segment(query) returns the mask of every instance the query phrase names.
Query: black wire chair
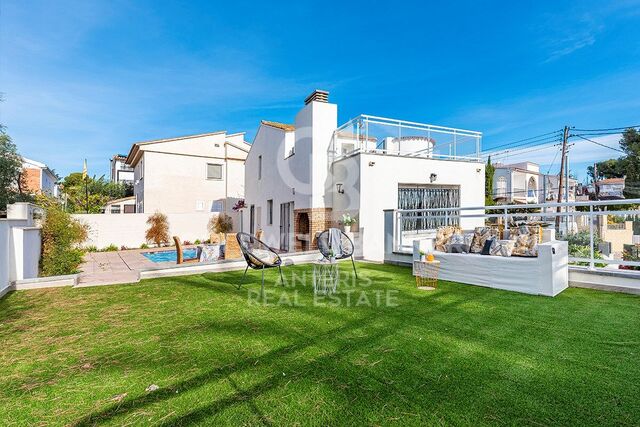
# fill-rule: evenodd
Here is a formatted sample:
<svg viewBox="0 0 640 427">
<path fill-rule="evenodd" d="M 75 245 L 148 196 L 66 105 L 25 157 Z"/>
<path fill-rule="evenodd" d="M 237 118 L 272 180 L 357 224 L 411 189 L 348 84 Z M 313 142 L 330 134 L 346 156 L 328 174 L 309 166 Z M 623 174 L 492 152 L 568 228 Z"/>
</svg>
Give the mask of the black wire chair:
<svg viewBox="0 0 640 427">
<path fill-rule="evenodd" d="M 331 251 L 333 251 L 337 260 L 342 259 L 351 258 L 353 269 L 357 280 L 358 277 L 353 257 L 354 249 L 354 245 L 351 239 L 343 231 L 339 230 L 340 234 L 340 248 L 331 248 L 330 230 L 324 230 L 317 238 L 317 248 L 325 259 L 329 259 L 331 256 Z M 340 254 L 338 256 L 336 250 L 333 249 L 339 249 Z"/>
<path fill-rule="evenodd" d="M 247 263 L 241 283 L 237 286 L 239 290 L 244 282 L 247 271 L 250 268 L 262 271 L 261 295 L 264 295 L 264 270 L 277 267 L 279 270 L 281 281 L 284 287 L 284 280 L 282 274 L 281 267 L 282 261 L 280 257 L 274 250 L 251 234 L 242 232 L 235 234 L 244 257 Z"/>
</svg>

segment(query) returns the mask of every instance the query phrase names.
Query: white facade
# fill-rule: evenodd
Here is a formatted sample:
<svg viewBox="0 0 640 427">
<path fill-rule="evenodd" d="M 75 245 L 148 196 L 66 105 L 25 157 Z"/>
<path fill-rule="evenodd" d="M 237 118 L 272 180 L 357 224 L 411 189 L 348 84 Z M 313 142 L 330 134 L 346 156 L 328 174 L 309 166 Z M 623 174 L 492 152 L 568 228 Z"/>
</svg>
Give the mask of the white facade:
<svg viewBox="0 0 640 427">
<path fill-rule="evenodd" d="M 404 152 L 407 148 L 420 142 L 420 150 L 432 151 L 433 140 L 421 137 L 393 141 L 389 139 L 388 146 L 406 141 L 401 153 L 387 154 L 387 150 L 376 150 L 376 142 L 381 140 L 368 135 L 364 138 L 343 133 L 336 134 L 341 143 L 338 160 L 331 156 L 332 140 L 337 129 L 337 105 L 312 99 L 296 116 L 293 126 L 270 122 L 261 123 L 246 161 L 245 179 L 247 208 L 243 210 L 244 232 L 263 230 L 263 238 L 269 246 L 292 251 L 300 239 L 305 239 L 304 232 L 299 227 L 299 211 L 310 210 L 309 241 L 313 241 L 316 232 L 330 226 L 337 226 L 345 212 L 358 219 L 355 236 L 359 255 L 367 259 L 382 261 L 384 256 L 384 209 L 398 209 L 399 188 L 418 186 L 426 188 L 456 188 L 460 193 L 459 206 L 484 206 L 484 164 L 480 161 L 437 160 L 428 155 L 419 157 Z M 318 217 L 322 223 L 322 228 L 313 224 Z M 315 249 L 315 242 L 308 248 Z M 290 154 L 292 145 L 295 154 Z"/>
<path fill-rule="evenodd" d="M 540 169 L 538 164 L 531 162 L 522 162 L 513 164 L 496 164 L 493 182 L 493 199 L 506 204 L 558 202 L 558 194 L 559 180 L 558 175 L 549 175 L 540 173 Z M 569 202 L 575 201 L 577 182 L 574 178 L 569 178 Z M 565 189 L 565 184 L 563 184 L 562 203 L 567 201 Z"/>
<path fill-rule="evenodd" d="M 54 173 L 46 164 L 23 157 L 23 172 L 26 176 L 26 181 L 28 190 L 34 193 L 42 193 L 54 197 L 59 197 L 58 178 Z"/>
<path fill-rule="evenodd" d="M 131 196 L 123 198 L 109 201 L 104 208 L 104 214 L 131 214 L 136 212 L 136 205 L 135 196 Z"/>
<path fill-rule="evenodd" d="M 152 213 L 156 211 L 167 213 L 225 212 L 232 214 L 231 209 L 236 201 L 244 197 L 244 165 L 250 146 L 244 140 L 244 134 L 227 134 L 223 131 L 214 133 L 143 142 L 134 144 L 127 158 L 127 163 L 134 168 L 134 194 L 137 213 Z"/>
<path fill-rule="evenodd" d="M 112 156 L 110 163 L 110 178 L 111 182 L 122 183 L 133 183 L 134 179 L 134 173 L 133 168 L 126 164 L 126 160 L 127 156 L 119 154 Z"/>
</svg>

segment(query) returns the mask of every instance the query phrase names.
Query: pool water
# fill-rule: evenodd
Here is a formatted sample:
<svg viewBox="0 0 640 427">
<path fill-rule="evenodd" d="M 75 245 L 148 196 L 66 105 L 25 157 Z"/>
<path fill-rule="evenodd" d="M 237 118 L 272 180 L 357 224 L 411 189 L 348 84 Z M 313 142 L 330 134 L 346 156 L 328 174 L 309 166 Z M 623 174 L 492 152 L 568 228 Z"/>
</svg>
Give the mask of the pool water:
<svg viewBox="0 0 640 427">
<path fill-rule="evenodd" d="M 146 258 L 155 263 L 164 262 L 177 262 L 177 250 L 169 250 L 167 251 L 146 252 L 142 253 Z M 197 248 L 191 248 L 189 249 L 183 249 L 183 255 L 184 259 L 196 258 L 197 254 Z"/>
</svg>

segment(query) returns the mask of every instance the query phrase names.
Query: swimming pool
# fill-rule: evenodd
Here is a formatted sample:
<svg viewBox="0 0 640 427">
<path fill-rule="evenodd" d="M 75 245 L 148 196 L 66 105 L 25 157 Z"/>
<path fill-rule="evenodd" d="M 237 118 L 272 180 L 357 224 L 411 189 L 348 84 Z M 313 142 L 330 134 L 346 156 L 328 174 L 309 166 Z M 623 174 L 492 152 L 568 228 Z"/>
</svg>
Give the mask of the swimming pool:
<svg viewBox="0 0 640 427">
<path fill-rule="evenodd" d="M 167 251 L 145 252 L 141 254 L 151 261 L 155 263 L 164 262 L 177 262 L 177 250 L 169 250 Z M 183 255 L 184 259 L 196 258 L 197 254 L 197 248 L 191 248 L 189 249 L 183 249 Z"/>
</svg>

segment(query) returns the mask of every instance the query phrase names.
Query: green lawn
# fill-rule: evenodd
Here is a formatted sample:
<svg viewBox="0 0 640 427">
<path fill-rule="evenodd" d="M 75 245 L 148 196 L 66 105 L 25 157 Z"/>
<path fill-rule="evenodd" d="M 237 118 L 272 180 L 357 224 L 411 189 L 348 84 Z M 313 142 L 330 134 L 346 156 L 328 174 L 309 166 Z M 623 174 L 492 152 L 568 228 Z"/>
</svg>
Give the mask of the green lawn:
<svg viewBox="0 0 640 427">
<path fill-rule="evenodd" d="M 368 264 L 357 265 L 363 279 L 355 286 L 343 284 L 338 305 L 334 299 L 314 302 L 308 265 L 284 268 L 289 287 L 274 287 L 278 270 L 267 272 L 268 305 L 256 305 L 248 291 L 259 290 L 259 272 L 252 272 L 247 288 L 239 291 L 230 284 L 239 282 L 242 272 L 234 272 L 148 280 L 136 285 L 15 292 L 0 300 L 0 425 L 188 424 L 223 425 L 325 425 L 452 424 L 567 425 L 640 425 L 640 297 L 571 288 L 556 298 L 537 297 L 445 282 L 434 292 L 418 291 L 409 268 Z M 156 392 L 144 391 L 151 383 L 160 386 Z M 342 272 L 350 272 L 350 265 L 343 264 Z"/>
</svg>

